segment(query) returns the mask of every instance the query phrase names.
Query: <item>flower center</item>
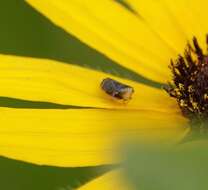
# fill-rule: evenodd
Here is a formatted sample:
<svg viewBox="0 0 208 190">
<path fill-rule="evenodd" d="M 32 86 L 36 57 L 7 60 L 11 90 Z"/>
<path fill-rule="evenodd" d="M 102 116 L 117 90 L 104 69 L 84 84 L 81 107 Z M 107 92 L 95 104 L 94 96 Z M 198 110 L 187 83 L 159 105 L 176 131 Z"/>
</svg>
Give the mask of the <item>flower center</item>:
<svg viewBox="0 0 208 190">
<path fill-rule="evenodd" d="M 168 85 L 165 89 L 169 95 L 177 100 L 178 104 L 181 109 L 184 116 L 189 118 L 192 121 L 208 121 L 208 53 L 204 53 L 200 47 L 196 38 L 194 36 L 193 40 L 193 44 L 188 43 L 183 56 L 179 55 L 175 61 L 171 60 L 170 68 L 172 72 L 173 76 L 173 80 Z M 208 47 L 208 35 L 206 42 Z"/>
</svg>

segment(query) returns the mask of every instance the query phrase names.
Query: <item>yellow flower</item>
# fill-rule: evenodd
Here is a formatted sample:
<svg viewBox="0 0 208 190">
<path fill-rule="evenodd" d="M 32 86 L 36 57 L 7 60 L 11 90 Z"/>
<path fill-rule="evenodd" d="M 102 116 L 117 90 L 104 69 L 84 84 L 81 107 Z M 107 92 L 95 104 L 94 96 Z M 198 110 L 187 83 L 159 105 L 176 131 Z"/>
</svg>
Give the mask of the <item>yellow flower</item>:
<svg viewBox="0 0 208 190">
<path fill-rule="evenodd" d="M 4 97 L 13 97 L 24 100 L 55 103 L 61 109 L 25 109 L 1 108 L 1 120 L 2 126 L 0 130 L 0 154 L 8 157 L 35 163 L 60 166 L 89 166 L 110 163 L 117 161 L 112 154 L 114 146 L 118 142 L 126 135 L 135 135 L 141 138 L 151 137 L 160 138 L 163 140 L 176 140 L 184 135 L 186 120 L 178 114 L 178 109 L 175 105 L 174 101 L 169 101 L 169 97 L 161 91 L 138 83 L 121 79 L 114 77 L 116 79 L 133 86 L 136 92 L 132 100 L 127 104 L 120 103 L 115 101 L 101 90 L 100 85 L 103 78 L 110 77 L 110 75 L 75 66 L 48 60 L 18 57 L 14 56 L 0 55 L 0 72 L 1 78 L 0 83 L 1 95 Z M 167 113 L 167 117 L 163 116 Z"/>
<path fill-rule="evenodd" d="M 63 105 L 63 109 L 20 109 L 22 110 L 1 108 L 1 120 L 0 139 L 0 154 L 9 157 L 39 164 L 44 164 L 60 166 L 90 166 L 119 161 L 114 154 L 114 148 L 127 135 L 139 138 L 159 138 L 163 140 L 176 141 L 184 136 L 187 131 L 188 120 L 183 117 L 176 101 L 172 99 L 161 89 L 157 89 L 135 82 L 111 76 L 107 74 L 54 61 L 38 59 L 1 55 L 0 71 L 2 80 L 0 80 L 1 96 L 10 97 L 34 101 L 55 103 L 59 105 Z M 156 1 L 152 0 L 126 0 L 130 8 L 124 7 L 118 1 L 108 0 L 28 0 L 26 1 L 50 19 L 57 25 L 121 65 L 152 80 L 163 83 L 171 80 L 171 73 L 168 67 L 171 58 L 175 59 L 179 53 L 183 52 L 187 42 L 195 35 L 201 43 L 207 31 L 207 25 L 205 19 L 207 15 L 205 0 L 192 0 L 188 3 L 184 0 L 171 1 L 167 0 Z M 127 105 L 114 101 L 100 89 L 100 84 L 103 79 L 109 77 L 134 87 L 135 91 L 133 98 Z M 108 176 L 114 176 L 114 172 L 107 174 L 82 188 L 85 189 L 113 189 L 118 182 L 109 182 L 113 178 Z"/>
</svg>

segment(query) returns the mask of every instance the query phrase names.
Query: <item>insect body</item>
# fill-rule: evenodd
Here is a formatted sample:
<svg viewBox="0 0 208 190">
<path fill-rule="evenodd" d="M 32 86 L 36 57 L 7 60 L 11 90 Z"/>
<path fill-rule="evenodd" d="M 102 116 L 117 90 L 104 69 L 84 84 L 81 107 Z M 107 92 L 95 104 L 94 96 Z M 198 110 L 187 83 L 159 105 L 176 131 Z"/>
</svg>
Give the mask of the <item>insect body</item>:
<svg viewBox="0 0 208 190">
<path fill-rule="evenodd" d="M 135 90 L 131 87 L 127 85 L 121 83 L 117 81 L 110 78 L 107 78 L 103 80 L 101 84 L 101 87 L 105 92 L 113 97 L 117 98 L 118 99 L 122 99 L 126 101 L 126 100 L 130 100 L 134 91 Z"/>
</svg>

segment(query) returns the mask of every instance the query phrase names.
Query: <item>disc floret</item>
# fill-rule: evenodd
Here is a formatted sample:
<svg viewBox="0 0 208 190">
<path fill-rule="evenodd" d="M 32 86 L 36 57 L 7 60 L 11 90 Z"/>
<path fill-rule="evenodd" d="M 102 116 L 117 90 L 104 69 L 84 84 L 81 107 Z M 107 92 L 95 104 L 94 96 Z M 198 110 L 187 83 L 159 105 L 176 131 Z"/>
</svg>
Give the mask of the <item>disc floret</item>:
<svg viewBox="0 0 208 190">
<path fill-rule="evenodd" d="M 208 52 L 204 53 L 199 44 L 195 36 L 193 39 L 193 44 L 188 43 L 183 56 L 179 55 L 175 61 L 171 60 L 170 68 L 172 72 L 173 76 L 173 80 L 168 85 L 165 89 L 169 95 L 177 100 L 178 104 L 181 109 L 184 116 L 192 120 L 198 120 L 203 121 L 208 120 Z M 207 47 L 208 45 L 208 36 L 207 38 Z"/>
</svg>

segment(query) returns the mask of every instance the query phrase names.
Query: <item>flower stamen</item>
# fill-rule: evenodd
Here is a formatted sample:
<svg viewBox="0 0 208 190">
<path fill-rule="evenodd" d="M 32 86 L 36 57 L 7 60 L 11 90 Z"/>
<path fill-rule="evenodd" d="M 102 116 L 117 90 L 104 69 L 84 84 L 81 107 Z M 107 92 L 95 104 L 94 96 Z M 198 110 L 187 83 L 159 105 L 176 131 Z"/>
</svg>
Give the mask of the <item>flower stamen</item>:
<svg viewBox="0 0 208 190">
<path fill-rule="evenodd" d="M 168 85 L 165 89 L 169 95 L 177 100 L 178 104 L 181 109 L 184 116 L 192 120 L 208 120 L 208 52 L 204 53 L 199 44 L 195 36 L 193 39 L 193 46 L 189 42 L 183 56 L 179 55 L 175 61 L 171 60 L 170 68 L 172 72 L 173 76 L 173 80 Z M 206 41 L 208 48 L 208 35 Z"/>
</svg>

